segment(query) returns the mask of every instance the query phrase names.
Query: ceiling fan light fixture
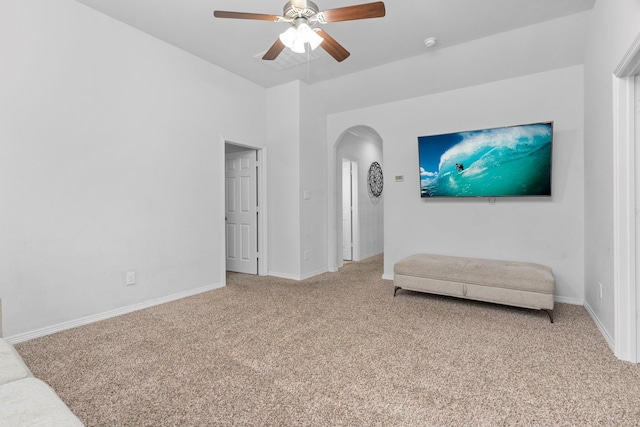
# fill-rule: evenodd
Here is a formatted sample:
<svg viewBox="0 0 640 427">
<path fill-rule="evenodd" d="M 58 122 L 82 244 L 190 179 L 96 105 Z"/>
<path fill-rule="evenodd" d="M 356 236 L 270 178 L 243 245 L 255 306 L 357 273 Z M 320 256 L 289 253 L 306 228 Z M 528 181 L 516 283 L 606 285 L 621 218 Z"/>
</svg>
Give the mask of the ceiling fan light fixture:
<svg viewBox="0 0 640 427">
<path fill-rule="evenodd" d="M 284 32 L 279 35 L 279 38 L 282 43 L 296 53 L 305 53 L 305 46 L 308 42 L 312 51 L 315 49 L 322 43 L 324 39 L 306 23 L 303 22 L 289 28 Z"/>
<path fill-rule="evenodd" d="M 308 41 L 312 50 L 316 49 L 324 40 L 324 38 L 318 34 L 315 30 L 311 30 L 309 35 L 308 37 Z"/>
<path fill-rule="evenodd" d="M 297 39 L 297 32 L 296 28 L 292 27 L 290 27 L 284 32 L 279 35 L 279 38 L 283 44 L 287 47 L 292 48 L 296 39 Z"/>
<path fill-rule="evenodd" d="M 290 48 L 293 52 L 300 53 L 304 53 L 306 52 L 305 47 L 305 43 L 301 38 L 297 38 L 294 42 L 292 46 Z"/>
</svg>

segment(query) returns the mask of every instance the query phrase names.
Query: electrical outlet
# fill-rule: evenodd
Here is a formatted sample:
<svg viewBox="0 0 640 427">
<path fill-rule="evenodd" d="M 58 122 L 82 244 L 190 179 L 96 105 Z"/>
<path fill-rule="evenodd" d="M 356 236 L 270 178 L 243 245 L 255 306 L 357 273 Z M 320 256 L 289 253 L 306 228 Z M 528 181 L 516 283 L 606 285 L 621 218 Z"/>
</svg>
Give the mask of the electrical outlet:
<svg viewBox="0 0 640 427">
<path fill-rule="evenodd" d="M 602 283 L 599 282 L 598 284 L 599 286 L 599 298 L 602 299 L 603 297 L 603 287 Z"/>
<path fill-rule="evenodd" d="M 135 283 L 135 273 L 134 271 L 130 271 L 126 273 L 126 285 L 134 285 Z"/>
<path fill-rule="evenodd" d="M 308 260 L 309 258 L 309 252 L 310 251 L 306 250 L 304 252 L 304 260 Z"/>
</svg>

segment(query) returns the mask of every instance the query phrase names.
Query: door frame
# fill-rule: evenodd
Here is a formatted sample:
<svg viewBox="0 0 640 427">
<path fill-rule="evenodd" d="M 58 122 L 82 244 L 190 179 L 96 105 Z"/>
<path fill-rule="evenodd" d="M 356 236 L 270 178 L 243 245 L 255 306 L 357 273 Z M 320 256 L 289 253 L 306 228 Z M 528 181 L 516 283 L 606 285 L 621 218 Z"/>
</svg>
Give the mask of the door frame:
<svg viewBox="0 0 640 427">
<path fill-rule="evenodd" d="M 358 160 L 344 156 L 341 160 L 341 166 L 346 162 L 349 162 L 351 166 L 351 178 L 350 182 L 351 200 L 351 261 L 360 261 L 360 250 L 359 243 L 360 239 L 359 222 L 359 215 L 358 208 L 359 204 L 358 185 Z M 344 182 L 344 173 L 340 174 L 342 178 L 341 182 Z M 344 234 L 342 237 L 344 242 Z M 341 195 L 344 199 L 344 194 Z M 343 262 L 339 264 L 342 266 Z M 342 260 L 344 262 L 344 256 Z"/>
<path fill-rule="evenodd" d="M 268 272 L 268 239 L 267 226 L 268 222 L 267 201 L 267 148 L 237 141 L 240 139 L 230 138 L 220 134 L 217 151 L 218 157 L 218 174 L 219 192 L 218 205 L 219 225 L 217 236 L 219 242 L 220 258 L 220 283 L 226 286 L 226 243 L 225 234 L 226 230 L 225 221 L 225 197 L 226 193 L 225 176 L 226 144 L 229 144 L 245 148 L 249 150 L 255 150 L 257 154 L 257 182 L 258 219 L 257 223 L 258 245 L 257 251 L 258 255 L 258 275 L 262 276 L 266 276 Z"/>
<path fill-rule="evenodd" d="M 637 251 L 638 231 L 636 227 L 637 206 L 636 185 L 638 165 L 635 146 L 637 128 L 635 120 L 636 116 L 635 91 L 639 89 L 635 84 L 635 75 L 640 74 L 640 33 L 615 70 L 613 77 L 613 104 L 614 206 L 614 236 L 613 254 L 614 260 L 614 354 L 620 359 L 634 363 L 639 363 L 640 331 L 638 315 L 638 268 Z"/>
</svg>

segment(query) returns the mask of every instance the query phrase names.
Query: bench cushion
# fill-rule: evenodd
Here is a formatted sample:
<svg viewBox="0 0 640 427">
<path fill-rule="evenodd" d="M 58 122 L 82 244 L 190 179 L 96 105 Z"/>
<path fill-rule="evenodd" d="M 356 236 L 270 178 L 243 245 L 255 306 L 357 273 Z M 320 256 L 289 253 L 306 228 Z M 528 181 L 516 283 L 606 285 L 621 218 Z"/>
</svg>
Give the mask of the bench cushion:
<svg viewBox="0 0 640 427">
<path fill-rule="evenodd" d="M 553 294 L 555 286 L 555 280 L 550 268 L 543 265 L 525 262 L 507 261 L 425 254 L 416 254 L 397 262 L 394 267 L 394 274 L 413 277 L 433 279 L 449 283 L 454 282 L 476 285 L 528 291 L 547 294 Z"/>
<path fill-rule="evenodd" d="M 20 379 L 26 378 L 32 376 L 31 372 L 25 364 L 20 356 L 13 346 L 0 337 L 0 385 Z"/>
<path fill-rule="evenodd" d="M 67 426 L 82 427 L 82 423 L 47 384 L 36 378 L 26 378 L 19 381 L 14 381 L 0 386 L 0 419 L 4 425 L 18 427 L 54 426 L 59 427 Z"/>
<path fill-rule="evenodd" d="M 42 381 L 36 378 L 28 378 L 12 382 L 0 386 L 0 424 L 15 427 L 21 427 L 54 426 L 59 427 L 84 426 L 81 422 L 57 395 L 54 390 Z"/>
</svg>

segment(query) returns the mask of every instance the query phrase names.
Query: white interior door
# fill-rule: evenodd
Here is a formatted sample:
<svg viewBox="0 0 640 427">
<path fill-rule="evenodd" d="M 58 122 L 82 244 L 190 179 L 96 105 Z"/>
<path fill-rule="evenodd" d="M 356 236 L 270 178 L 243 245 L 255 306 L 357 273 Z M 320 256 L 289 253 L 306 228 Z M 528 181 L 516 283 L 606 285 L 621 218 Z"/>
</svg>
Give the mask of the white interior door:
<svg viewBox="0 0 640 427">
<path fill-rule="evenodd" d="M 230 271 L 253 274 L 258 274 L 257 229 L 257 191 L 256 150 L 248 150 L 226 154 L 226 192 L 225 196 L 226 236 L 226 269 Z"/>
<path fill-rule="evenodd" d="M 353 199 L 352 194 L 352 161 L 343 160 L 342 167 L 342 212 L 343 234 L 343 260 L 353 260 L 353 207 L 352 203 Z"/>
</svg>

